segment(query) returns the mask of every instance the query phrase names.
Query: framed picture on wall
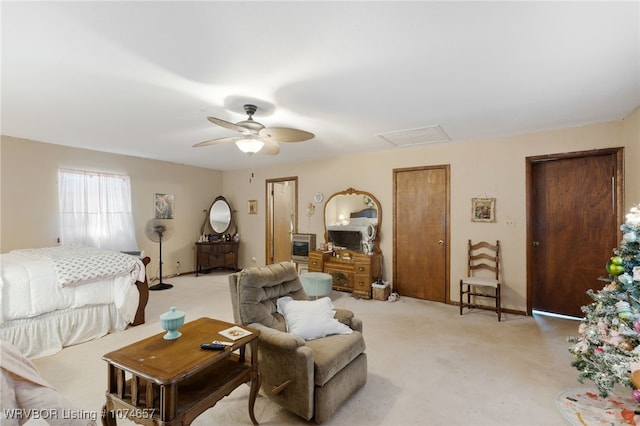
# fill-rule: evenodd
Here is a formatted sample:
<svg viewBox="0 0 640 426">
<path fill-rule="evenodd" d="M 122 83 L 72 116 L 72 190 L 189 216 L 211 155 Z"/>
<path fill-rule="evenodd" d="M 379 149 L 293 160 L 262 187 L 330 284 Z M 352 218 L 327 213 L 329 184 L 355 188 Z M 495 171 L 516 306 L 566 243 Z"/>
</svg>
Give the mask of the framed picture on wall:
<svg viewBox="0 0 640 426">
<path fill-rule="evenodd" d="M 160 194 L 156 193 L 154 197 L 154 219 L 173 219 L 174 203 L 174 196 L 171 194 Z"/>
<path fill-rule="evenodd" d="M 248 203 L 248 214 L 257 214 L 258 210 L 257 211 L 258 207 L 257 200 L 249 200 Z"/>
<path fill-rule="evenodd" d="M 495 210 L 496 198 L 472 198 L 472 222 L 495 222 Z"/>
</svg>

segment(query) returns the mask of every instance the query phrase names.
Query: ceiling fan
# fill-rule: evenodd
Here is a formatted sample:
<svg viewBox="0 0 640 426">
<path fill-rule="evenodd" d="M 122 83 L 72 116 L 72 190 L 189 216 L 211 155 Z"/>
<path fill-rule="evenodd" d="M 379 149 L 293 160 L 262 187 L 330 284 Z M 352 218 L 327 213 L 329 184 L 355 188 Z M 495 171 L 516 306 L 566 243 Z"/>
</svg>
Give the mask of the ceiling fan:
<svg viewBox="0 0 640 426">
<path fill-rule="evenodd" d="M 239 149 L 246 153 L 252 154 L 260 151 L 268 155 L 277 155 L 280 151 L 280 143 L 300 142 L 313 138 L 315 134 L 305 131 L 291 128 L 277 127 L 268 128 L 260 123 L 253 120 L 253 116 L 257 109 L 255 105 L 249 104 L 245 104 L 244 109 L 248 116 L 246 120 L 237 123 L 233 123 L 214 117 L 206 117 L 211 122 L 219 126 L 242 133 L 242 136 L 226 137 L 205 141 L 192 146 L 199 147 L 231 142 L 235 142 Z"/>
</svg>

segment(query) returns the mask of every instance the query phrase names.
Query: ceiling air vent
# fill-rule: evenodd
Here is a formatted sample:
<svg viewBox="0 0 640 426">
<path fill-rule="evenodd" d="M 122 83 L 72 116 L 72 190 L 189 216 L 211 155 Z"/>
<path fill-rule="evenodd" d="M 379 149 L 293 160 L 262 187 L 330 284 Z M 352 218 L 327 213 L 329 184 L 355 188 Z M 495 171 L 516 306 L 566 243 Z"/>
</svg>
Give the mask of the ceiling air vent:
<svg viewBox="0 0 640 426">
<path fill-rule="evenodd" d="M 436 125 L 437 126 L 432 126 L 414 129 L 404 130 L 386 133 L 382 133 L 377 135 L 394 146 L 401 147 L 447 142 L 451 140 L 446 133 L 442 130 L 440 126 Z"/>
</svg>

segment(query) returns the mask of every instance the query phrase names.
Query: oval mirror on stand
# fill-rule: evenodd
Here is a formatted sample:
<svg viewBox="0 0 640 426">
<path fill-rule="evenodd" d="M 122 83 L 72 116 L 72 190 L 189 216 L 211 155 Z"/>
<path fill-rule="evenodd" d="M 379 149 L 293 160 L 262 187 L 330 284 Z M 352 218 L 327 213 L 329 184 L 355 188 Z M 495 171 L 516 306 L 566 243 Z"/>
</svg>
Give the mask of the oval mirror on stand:
<svg viewBox="0 0 640 426">
<path fill-rule="evenodd" d="M 201 273 L 205 273 L 214 269 L 223 268 L 238 271 L 239 235 L 237 232 L 237 227 L 234 221 L 234 212 L 226 199 L 222 196 L 217 196 L 209 208 L 207 219 L 208 219 L 208 224 L 213 233 L 202 235 L 200 241 L 196 242 L 196 277 Z"/>
<path fill-rule="evenodd" d="M 217 235 L 223 235 L 228 232 L 229 229 L 232 222 L 232 210 L 229 204 L 223 196 L 218 196 L 211 205 L 209 212 L 209 221 L 214 234 Z"/>
</svg>

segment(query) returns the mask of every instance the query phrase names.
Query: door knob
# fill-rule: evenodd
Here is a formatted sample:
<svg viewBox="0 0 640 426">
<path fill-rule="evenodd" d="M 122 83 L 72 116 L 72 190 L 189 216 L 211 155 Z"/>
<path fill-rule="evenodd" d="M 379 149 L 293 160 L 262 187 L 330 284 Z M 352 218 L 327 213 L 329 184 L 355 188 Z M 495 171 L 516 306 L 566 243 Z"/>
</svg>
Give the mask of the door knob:
<svg viewBox="0 0 640 426">
<path fill-rule="evenodd" d="M 537 241 L 535 241 L 532 243 L 533 247 L 539 247 L 540 245 L 541 244 Z"/>
<path fill-rule="evenodd" d="M 439 240 L 438 243 L 440 245 L 444 245 L 444 241 L 443 240 Z"/>
</svg>

